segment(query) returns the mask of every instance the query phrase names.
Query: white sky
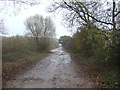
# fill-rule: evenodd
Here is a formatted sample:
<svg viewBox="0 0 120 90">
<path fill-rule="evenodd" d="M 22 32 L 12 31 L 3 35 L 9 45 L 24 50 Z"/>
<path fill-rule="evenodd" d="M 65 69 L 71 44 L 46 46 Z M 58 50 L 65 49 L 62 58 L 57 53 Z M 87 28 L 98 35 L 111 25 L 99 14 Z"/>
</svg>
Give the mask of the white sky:
<svg viewBox="0 0 120 90">
<path fill-rule="evenodd" d="M 32 7 L 28 5 L 27 6 L 26 8 L 28 9 L 23 10 L 15 16 L 14 15 L 10 15 L 12 11 L 13 9 L 14 11 L 14 7 L 7 8 L 7 7 L 5 4 L 3 8 L 4 12 L 2 13 L 0 11 L 0 18 L 1 16 L 3 17 L 5 21 L 5 25 L 7 29 L 8 34 L 7 34 L 8 36 L 19 35 L 24 35 L 26 30 L 25 29 L 24 23 L 27 17 L 31 16 L 32 15 L 39 14 L 44 16 L 48 16 L 49 15 L 54 19 L 56 26 L 56 35 L 58 39 L 60 36 L 66 35 L 70 35 L 71 33 L 61 24 L 62 20 L 62 16 L 61 13 L 51 14 L 46 12 L 45 8 L 51 3 L 49 2 L 53 0 L 40 0 L 41 3 L 39 5 L 33 6 Z M 0 10 L 2 6 L 0 4 Z M 7 12 L 7 13 L 3 13 L 5 12 Z M 88 1 L 90 0 L 85 0 Z M 104 1 L 106 0 L 101 0 Z M 111 1 L 113 0 L 108 0 Z M 100 0 L 96 0 L 98 1 Z M 1 0 L 0 2 L 1 4 Z M 8 10 L 10 11 L 7 11 Z"/>
<path fill-rule="evenodd" d="M 59 38 L 61 36 L 66 35 L 70 35 L 70 32 L 61 24 L 62 20 L 61 14 L 60 13 L 56 14 L 46 12 L 45 7 L 48 6 L 49 2 L 48 0 L 40 0 L 42 1 L 41 4 L 34 6 L 30 7 L 32 6 L 27 6 L 27 9 L 24 10 L 19 13 L 18 15 L 14 16 L 15 15 L 10 16 L 8 12 L 6 15 L 3 14 L 5 22 L 5 25 L 7 29 L 8 34 L 7 34 L 8 36 L 19 35 L 24 35 L 26 30 L 25 31 L 25 27 L 24 23 L 27 17 L 31 16 L 32 15 L 39 14 L 45 16 L 43 17 L 50 16 L 51 16 L 55 22 L 56 26 L 56 37 Z"/>
</svg>

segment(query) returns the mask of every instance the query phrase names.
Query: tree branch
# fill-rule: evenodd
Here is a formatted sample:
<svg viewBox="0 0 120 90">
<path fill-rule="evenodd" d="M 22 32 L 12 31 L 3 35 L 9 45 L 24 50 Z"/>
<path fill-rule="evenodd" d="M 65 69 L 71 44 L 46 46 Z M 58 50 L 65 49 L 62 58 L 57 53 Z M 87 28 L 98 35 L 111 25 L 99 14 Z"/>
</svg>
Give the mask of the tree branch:
<svg viewBox="0 0 120 90">
<path fill-rule="evenodd" d="M 88 9 L 84 6 L 85 5 L 81 3 L 86 10 L 88 12 L 86 14 L 96 21 L 101 23 L 113 25 L 114 24 L 103 21 L 99 20 L 91 15 L 89 14 L 91 14 Z"/>
<path fill-rule="evenodd" d="M 114 15 L 115 17 L 120 14 L 120 11 L 119 11 Z"/>
</svg>

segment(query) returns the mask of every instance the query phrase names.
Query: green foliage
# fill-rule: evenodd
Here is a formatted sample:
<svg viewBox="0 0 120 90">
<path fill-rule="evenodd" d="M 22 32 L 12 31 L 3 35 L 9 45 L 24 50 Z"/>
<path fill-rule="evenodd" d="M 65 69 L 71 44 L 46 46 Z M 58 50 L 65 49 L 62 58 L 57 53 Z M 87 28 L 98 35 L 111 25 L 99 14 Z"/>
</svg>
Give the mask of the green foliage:
<svg viewBox="0 0 120 90">
<path fill-rule="evenodd" d="M 62 43 L 63 48 L 71 38 L 70 36 L 61 36 L 58 41 L 61 45 Z"/>
<path fill-rule="evenodd" d="M 83 26 L 77 29 L 79 30 L 73 35 L 73 40 L 75 49 L 73 49 L 77 52 L 80 52 L 83 56 L 88 57 L 94 56 L 98 57 L 103 53 L 101 53 L 102 51 L 101 50 L 105 51 L 105 44 L 104 40 L 105 42 L 105 37 L 101 30 L 97 28 L 97 27 L 93 25 L 94 26 L 90 25 L 92 26 L 87 27 L 89 26 Z M 95 54 L 97 53 L 98 55 Z"/>
<path fill-rule="evenodd" d="M 119 57 L 120 41 L 119 34 L 120 33 L 116 33 L 116 35 L 113 34 L 115 34 L 114 32 L 100 29 L 98 28 L 93 24 L 88 24 L 90 25 L 85 25 L 79 28 L 78 28 L 77 32 L 73 35 L 72 40 L 73 44 L 74 42 L 74 47 L 73 51 L 78 53 L 78 51 L 81 55 L 82 56 L 87 57 L 91 58 L 89 57 L 94 57 L 96 61 L 94 62 L 98 63 L 102 63 L 107 64 L 105 63 L 110 63 L 114 64 Z M 113 36 L 115 37 L 113 42 Z M 120 30 L 116 31 L 118 32 Z M 119 62 L 118 60 L 117 64 Z M 116 61 L 115 59 L 116 57 Z"/>
<path fill-rule="evenodd" d="M 84 60 L 85 63 L 89 63 L 93 69 L 93 74 L 96 76 L 102 76 L 104 81 L 110 83 L 110 85 L 115 83 L 113 82 L 120 82 L 119 78 L 120 74 L 119 67 L 120 69 L 120 34 L 120 30 L 112 31 L 104 30 L 100 29 L 96 26 L 94 24 L 90 23 L 88 26 L 88 24 L 81 26 L 83 27 L 78 28 L 77 32 L 74 34 L 71 40 L 72 44 L 73 42 L 74 49 L 70 49 L 74 55 L 73 57 L 75 57 L 80 60 Z M 105 86 L 109 85 L 104 83 L 105 84 L 100 84 L 104 86 Z M 92 67 L 93 66 L 95 67 Z"/>
</svg>

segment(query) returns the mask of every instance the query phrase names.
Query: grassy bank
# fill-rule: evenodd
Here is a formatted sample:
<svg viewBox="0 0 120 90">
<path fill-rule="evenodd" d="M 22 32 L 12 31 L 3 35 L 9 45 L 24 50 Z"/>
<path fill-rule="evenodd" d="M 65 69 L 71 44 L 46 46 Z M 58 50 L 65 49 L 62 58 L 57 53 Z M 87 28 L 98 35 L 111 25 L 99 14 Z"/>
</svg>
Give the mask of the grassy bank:
<svg viewBox="0 0 120 90">
<path fill-rule="evenodd" d="M 88 58 L 83 57 L 78 53 L 72 53 L 71 51 L 67 51 L 71 53 L 71 55 L 72 59 L 76 61 L 78 63 L 76 64 L 82 65 L 83 69 L 87 72 L 89 72 L 86 74 L 91 75 L 92 75 L 92 78 L 95 83 L 97 88 L 116 88 L 120 87 L 119 80 L 120 82 L 118 74 L 118 69 L 116 70 L 114 66 L 110 66 L 105 64 L 106 63 L 100 63 L 94 62 L 97 60 L 93 60 L 96 58 L 92 57 Z"/>
<path fill-rule="evenodd" d="M 2 70 L 3 74 L 2 72 L 3 84 L 3 88 L 7 83 L 8 85 L 9 81 L 15 78 L 15 76 L 19 75 L 23 73 L 25 73 L 23 72 L 31 68 L 38 62 L 49 55 L 49 54 L 45 52 L 39 53 L 41 52 L 15 52 L 13 53 L 8 53 L 3 55 L 2 57 L 3 59 L 2 64 L 2 68 L 3 72 Z"/>
</svg>

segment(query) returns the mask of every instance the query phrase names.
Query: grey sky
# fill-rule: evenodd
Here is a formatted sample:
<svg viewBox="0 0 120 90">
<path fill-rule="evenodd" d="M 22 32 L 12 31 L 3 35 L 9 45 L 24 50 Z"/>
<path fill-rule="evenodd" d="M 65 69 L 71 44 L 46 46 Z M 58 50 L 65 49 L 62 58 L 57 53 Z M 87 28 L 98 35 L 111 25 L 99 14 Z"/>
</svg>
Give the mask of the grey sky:
<svg viewBox="0 0 120 90">
<path fill-rule="evenodd" d="M 37 14 L 43 15 L 44 17 L 49 16 L 51 16 L 55 22 L 56 26 L 56 34 L 57 38 L 58 38 L 63 35 L 70 35 L 70 31 L 69 33 L 66 28 L 63 28 L 65 27 L 61 24 L 62 20 L 62 16 L 61 13 L 50 13 L 46 12 L 45 8 L 47 7 L 50 2 L 50 1 L 45 0 L 41 0 L 41 3 L 39 5 L 31 6 L 27 5 L 26 8 L 28 9 L 25 9 L 20 12 L 15 16 L 13 15 L 8 15 L 12 12 L 8 13 L 10 12 L 6 13 L 2 13 L 2 17 L 3 17 L 5 21 L 5 25 L 7 29 L 8 35 L 8 36 L 19 35 L 24 35 L 25 31 L 24 21 L 25 21 L 27 17 Z M 13 9 L 11 6 L 11 10 Z"/>
</svg>

